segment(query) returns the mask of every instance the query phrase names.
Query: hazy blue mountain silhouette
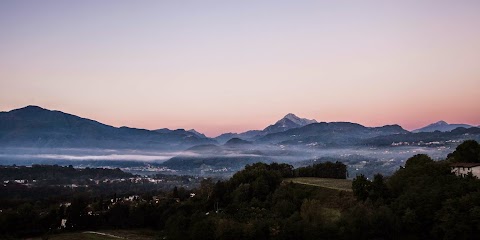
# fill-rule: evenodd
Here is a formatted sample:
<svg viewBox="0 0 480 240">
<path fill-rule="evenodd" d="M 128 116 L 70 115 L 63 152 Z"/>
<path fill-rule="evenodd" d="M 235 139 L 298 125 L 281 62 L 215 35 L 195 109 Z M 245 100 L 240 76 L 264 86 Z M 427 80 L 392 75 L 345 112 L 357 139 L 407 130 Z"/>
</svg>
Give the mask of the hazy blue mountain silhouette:
<svg viewBox="0 0 480 240">
<path fill-rule="evenodd" d="M 152 130 L 155 132 L 165 134 L 173 134 L 180 135 L 184 137 L 188 137 L 195 136 L 196 138 L 203 139 L 210 139 L 204 135 L 205 134 L 200 133 L 193 129 L 190 130 L 180 129 L 171 130 L 167 128 L 161 128 L 163 129 Z"/>
<path fill-rule="evenodd" d="M 201 138 L 208 138 L 207 136 L 202 133 L 199 132 L 194 129 L 191 129 L 186 131 L 193 133 L 198 137 Z"/>
<path fill-rule="evenodd" d="M 275 123 L 266 127 L 265 129 L 261 130 L 252 130 L 241 133 L 226 133 L 219 136 L 215 138 L 218 142 L 223 143 L 233 138 L 238 138 L 244 140 L 254 140 L 266 135 L 273 133 L 282 132 L 290 129 L 302 127 L 312 123 L 316 123 L 316 120 L 312 120 L 304 118 L 301 118 L 295 115 L 296 114 L 289 113 Z"/>
<path fill-rule="evenodd" d="M 245 140 L 250 140 L 260 135 L 262 135 L 262 131 L 260 130 L 251 130 L 241 133 L 225 133 L 218 136 L 213 139 L 217 140 L 217 141 L 222 144 L 233 138 L 239 138 Z"/>
<path fill-rule="evenodd" d="M 252 144 L 252 142 L 251 141 L 247 141 L 239 138 L 233 138 L 229 140 L 223 145 L 226 146 L 240 146 Z"/>
<path fill-rule="evenodd" d="M 35 106 L 28 106 L 23 108 L 17 109 L 7 112 L 0 112 L 0 146 L 18 147 L 69 148 L 151 148 L 159 149 L 171 148 L 178 148 L 182 149 L 186 146 L 190 146 L 208 143 L 216 143 L 211 139 L 200 138 L 193 134 L 184 130 L 167 130 L 160 132 L 124 127 L 119 128 L 103 124 L 99 122 L 58 111 L 54 111 Z"/>
<path fill-rule="evenodd" d="M 291 129 L 296 128 L 302 127 L 313 123 L 317 123 L 317 121 L 315 120 L 311 120 L 303 118 L 300 118 L 295 115 L 291 113 L 289 113 L 281 119 L 274 124 L 267 127 L 262 131 L 265 135 L 273 133 L 283 132 Z"/>
<path fill-rule="evenodd" d="M 470 128 L 474 126 L 472 126 L 467 124 L 450 124 L 444 121 L 438 121 L 438 122 L 430 124 L 426 126 L 412 131 L 413 132 L 417 133 L 418 132 L 436 132 L 434 131 L 448 132 L 460 127 L 466 128 Z"/>
<path fill-rule="evenodd" d="M 220 151 L 241 150 L 241 154 L 251 156 L 252 152 L 244 152 L 252 150 L 254 145 L 300 145 L 324 147 L 338 147 L 367 145 L 384 146 L 399 142 L 442 141 L 467 139 L 480 139 L 480 129 L 475 127 L 465 128 L 461 127 L 445 132 L 438 131 L 428 132 L 410 133 L 398 125 L 389 125 L 381 127 L 366 127 L 359 124 L 347 122 L 324 122 L 318 123 L 313 120 L 303 119 L 289 113 L 283 118 L 262 130 L 253 130 L 238 134 L 225 134 L 221 135 L 225 140 L 217 138 L 218 142 L 194 130 L 178 129 L 174 130 L 166 129 L 151 130 L 122 127 L 118 128 L 95 121 L 59 111 L 54 111 L 35 106 L 28 106 L 7 112 L 0 112 L 0 147 L 29 147 L 52 148 L 100 148 L 113 149 L 118 148 L 137 149 L 182 150 L 199 145 L 204 147 L 197 147 L 213 154 Z M 445 126 L 446 123 L 440 122 L 434 126 Z M 226 145 L 217 146 L 219 142 Z M 263 154 L 252 153 L 256 156 Z M 450 128 L 453 124 L 447 124 Z"/>
<path fill-rule="evenodd" d="M 258 139 L 257 142 L 262 143 L 269 143 L 301 145 L 309 144 L 323 146 L 345 146 L 359 144 L 362 140 L 379 136 L 397 134 L 407 134 L 409 132 L 398 125 L 389 125 L 381 127 L 366 127 L 356 123 L 344 122 L 332 122 L 330 123 L 323 122 L 319 123 L 313 123 L 300 128 L 296 128 L 281 132 L 266 135 Z"/>
<path fill-rule="evenodd" d="M 411 143 L 421 143 L 419 142 L 427 143 L 443 141 L 450 141 L 454 140 L 460 142 L 471 139 L 475 140 L 480 141 L 480 128 L 475 127 L 467 128 L 459 127 L 447 132 L 436 131 L 434 132 L 421 132 L 411 133 L 400 135 L 388 135 L 380 136 L 368 139 L 364 141 L 364 144 L 372 146 L 388 146 L 394 143 L 406 142 Z"/>
<path fill-rule="evenodd" d="M 192 174 L 208 174 L 213 169 L 223 168 L 229 171 L 235 171 L 240 169 L 246 165 L 261 161 L 264 162 L 271 162 L 275 160 L 273 157 L 269 156 L 260 150 L 255 148 L 260 146 L 255 145 L 251 142 L 237 138 L 232 138 L 224 144 L 219 146 L 212 144 L 204 144 L 192 147 L 186 150 L 161 164 L 161 165 L 173 170 L 188 171 Z"/>
</svg>

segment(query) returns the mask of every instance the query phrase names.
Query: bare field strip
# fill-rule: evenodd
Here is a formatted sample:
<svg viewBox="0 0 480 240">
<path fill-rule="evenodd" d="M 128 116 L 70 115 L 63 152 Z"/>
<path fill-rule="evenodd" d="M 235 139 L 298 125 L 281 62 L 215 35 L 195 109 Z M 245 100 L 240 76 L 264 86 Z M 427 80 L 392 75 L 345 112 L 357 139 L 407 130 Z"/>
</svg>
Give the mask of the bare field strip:
<svg viewBox="0 0 480 240">
<path fill-rule="evenodd" d="M 339 190 L 346 191 L 352 191 L 352 180 L 342 179 L 318 178 L 310 177 L 301 177 L 299 178 L 289 178 L 284 180 L 284 181 L 307 185 L 321 187 Z"/>
</svg>

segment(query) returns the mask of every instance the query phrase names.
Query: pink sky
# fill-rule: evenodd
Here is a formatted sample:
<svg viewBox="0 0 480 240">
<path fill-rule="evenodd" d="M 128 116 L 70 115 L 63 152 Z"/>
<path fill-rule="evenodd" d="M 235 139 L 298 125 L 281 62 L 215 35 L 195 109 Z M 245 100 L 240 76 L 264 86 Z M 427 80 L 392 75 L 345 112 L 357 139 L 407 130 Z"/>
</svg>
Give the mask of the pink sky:
<svg viewBox="0 0 480 240">
<path fill-rule="evenodd" d="M 480 1 L 397 1 L 393 4 L 382 1 L 323 2 L 319 1 L 273 1 L 269 2 L 245 1 L 230 4 L 223 1 L 169 3 L 156 1 L 82 1 L 77 3 L 62 1 L 1 1 L 0 9 L 0 112 L 29 105 L 37 105 L 51 109 L 56 109 L 116 126 L 126 126 L 151 129 L 164 128 L 194 128 L 212 137 L 221 133 L 264 128 L 290 112 L 320 121 L 352 121 L 368 126 L 375 126 L 397 123 L 410 130 L 441 120 L 453 123 L 480 124 Z"/>
</svg>

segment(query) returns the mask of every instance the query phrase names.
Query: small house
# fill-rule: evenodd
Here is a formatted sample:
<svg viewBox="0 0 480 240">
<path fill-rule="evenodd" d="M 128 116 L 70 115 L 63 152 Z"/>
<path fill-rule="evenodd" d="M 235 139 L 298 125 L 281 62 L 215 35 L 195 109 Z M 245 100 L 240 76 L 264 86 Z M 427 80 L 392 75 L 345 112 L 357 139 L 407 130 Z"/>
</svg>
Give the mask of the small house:
<svg viewBox="0 0 480 240">
<path fill-rule="evenodd" d="M 454 163 L 450 165 L 452 170 L 450 170 L 458 176 L 464 176 L 470 173 L 472 173 L 472 175 L 480 179 L 480 163 Z"/>
</svg>

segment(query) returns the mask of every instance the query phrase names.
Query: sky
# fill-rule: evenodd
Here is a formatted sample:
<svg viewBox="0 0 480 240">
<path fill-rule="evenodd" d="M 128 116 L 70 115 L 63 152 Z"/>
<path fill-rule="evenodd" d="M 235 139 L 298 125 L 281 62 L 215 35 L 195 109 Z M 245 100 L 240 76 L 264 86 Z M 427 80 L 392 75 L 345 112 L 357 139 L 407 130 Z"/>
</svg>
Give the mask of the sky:
<svg viewBox="0 0 480 240">
<path fill-rule="evenodd" d="M 262 129 L 289 113 L 319 121 L 349 121 L 371 126 L 398 124 L 410 130 L 441 120 L 453 123 L 480 124 L 480 1 L 427 1 L 218 1 L 28 1 L 0 0 L 0 112 L 31 105 L 63 111 L 112 125 L 151 129 L 166 128 L 194 128 L 212 137 L 225 132 L 239 132 L 252 129 Z"/>
</svg>

